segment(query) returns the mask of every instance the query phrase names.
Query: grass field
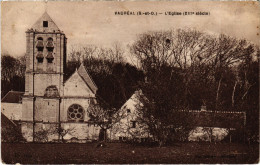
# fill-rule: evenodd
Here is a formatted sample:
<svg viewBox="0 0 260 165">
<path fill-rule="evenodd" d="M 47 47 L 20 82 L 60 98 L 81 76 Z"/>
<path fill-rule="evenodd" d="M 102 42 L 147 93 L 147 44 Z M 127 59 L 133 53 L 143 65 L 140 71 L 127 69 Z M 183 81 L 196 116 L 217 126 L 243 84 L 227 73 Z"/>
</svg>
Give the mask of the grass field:
<svg viewBox="0 0 260 165">
<path fill-rule="evenodd" d="M 119 164 L 138 163 L 254 163 L 258 162 L 259 152 L 258 144 L 248 146 L 247 144 L 225 143 L 202 143 L 191 142 L 187 143 L 178 143 L 174 145 L 165 147 L 152 147 L 120 143 L 107 143 L 105 147 L 97 147 L 97 143 L 75 144 L 37 144 L 29 143 L 25 144 L 13 143 L 2 143 L 1 148 L 2 162 L 7 164 L 16 163 L 28 164 L 61 163 L 96 163 L 94 164 L 103 163 L 115 163 Z"/>
</svg>

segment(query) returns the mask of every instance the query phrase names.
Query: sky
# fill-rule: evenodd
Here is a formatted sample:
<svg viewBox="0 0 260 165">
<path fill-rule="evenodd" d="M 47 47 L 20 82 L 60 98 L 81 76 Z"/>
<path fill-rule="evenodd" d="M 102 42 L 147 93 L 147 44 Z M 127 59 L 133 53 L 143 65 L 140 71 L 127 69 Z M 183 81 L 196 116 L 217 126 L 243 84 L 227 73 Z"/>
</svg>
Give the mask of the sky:
<svg viewBox="0 0 260 165">
<path fill-rule="evenodd" d="M 68 48 L 74 45 L 94 45 L 104 47 L 109 47 L 116 43 L 120 43 L 125 48 L 136 40 L 139 34 L 149 31 L 162 30 L 167 30 L 175 28 L 191 28 L 211 34 L 216 35 L 223 33 L 240 39 L 244 38 L 255 44 L 260 45 L 259 41 L 260 11 L 260 2 L 204 2 L 206 1 L 196 2 L 181 1 L 169 2 L 163 1 L 157 2 L 153 1 L 147 2 L 135 2 L 131 1 L 125 2 L 74 2 L 70 1 L 62 2 L 23 2 L 1 2 L 1 48 L 2 54 L 7 53 L 16 57 L 24 55 L 26 46 L 25 31 L 30 28 L 40 17 L 46 11 L 54 21 L 59 28 L 65 33 L 68 39 Z M 210 12 L 209 16 L 188 15 L 174 16 L 164 15 L 167 11 L 176 12 Z M 145 12 L 152 12 L 163 13 L 156 16 L 146 15 L 115 15 L 115 11 L 131 11 L 137 13 L 138 11 Z"/>
</svg>

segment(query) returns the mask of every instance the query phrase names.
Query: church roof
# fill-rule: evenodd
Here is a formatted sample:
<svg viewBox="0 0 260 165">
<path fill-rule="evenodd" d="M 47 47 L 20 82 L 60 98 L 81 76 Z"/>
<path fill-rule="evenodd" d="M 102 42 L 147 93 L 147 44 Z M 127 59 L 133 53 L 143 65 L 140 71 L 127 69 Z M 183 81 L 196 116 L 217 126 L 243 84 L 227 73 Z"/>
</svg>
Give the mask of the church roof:
<svg viewBox="0 0 260 165">
<path fill-rule="evenodd" d="M 1 102 L 10 103 L 21 103 L 22 101 L 22 97 L 24 94 L 24 92 L 16 91 L 10 91 L 2 98 Z"/>
<path fill-rule="evenodd" d="M 98 89 L 96 85 L 92 79 L 89 75 L 84 66 L 82 65 L 84 64 L 81 64 L 77 72 L 78 72 L 78 73 L 84 81 L 89 87 L 92 91 L 92 92 L 96 94 L 97 89 Z"/>
<path fill-rule="evenodd" d="M 48 14 L 46 11 L 36 22 L 32 27 L 32 29 L 40 32 L 58 32 L 61 30 L 58 27 Z"/>
</svg>

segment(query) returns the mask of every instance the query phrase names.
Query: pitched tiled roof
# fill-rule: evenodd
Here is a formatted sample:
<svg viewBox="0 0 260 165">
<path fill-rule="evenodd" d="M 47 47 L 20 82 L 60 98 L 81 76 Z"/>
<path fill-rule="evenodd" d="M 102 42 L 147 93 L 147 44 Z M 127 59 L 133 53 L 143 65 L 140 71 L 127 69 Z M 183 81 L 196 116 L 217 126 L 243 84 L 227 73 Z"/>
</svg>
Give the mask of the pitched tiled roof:
<svg viewBox="0 0 260 165">
<path fill-rule="evenodd" d="M 81 64 L 77 72 L 78 72 L 78 73 L 89 87 L 95 95 L 97 90 L 98 89 L 96 85 L 92 79 L 89 75 L 84 66 L 82 65 L 84 64 Z"/>
<path fill-rule="evenodd" d="M 15 91 L 10 91 L 2 98 L 1 102 L 12 103 L 21 103 L 22 101 L 22 97 L 24 93 L 25 92 Z"/>
</svg>

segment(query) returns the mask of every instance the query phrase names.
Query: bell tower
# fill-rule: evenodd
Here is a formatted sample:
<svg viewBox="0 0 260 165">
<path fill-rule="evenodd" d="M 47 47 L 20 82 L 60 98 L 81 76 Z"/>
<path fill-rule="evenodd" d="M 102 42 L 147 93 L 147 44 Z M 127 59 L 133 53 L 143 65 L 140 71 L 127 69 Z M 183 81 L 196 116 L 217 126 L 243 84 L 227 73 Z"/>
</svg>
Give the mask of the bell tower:
<svg viewBox="0 0 260 165">
<path fill-rule="evenodd" d="M 46 11 L 41 17 L 26 33 L 26 45 L 27 43 L 26 52 L 26 66 L 25 95 L 36 96 L 44 96 L 46 88 L 50 86 L 54 86 L 58 89 L 59 93 L 62 92 L 62 87 L 64 70 L 66 65 L 66 44 L 67 40 L 65 35 L 57 26 L 47 13 Z"/>
<path fill-rule="evenodd" d="M 45 12 L 32 27 L 32 28 L 26 31 L 26 63 L 25 86 L 25 93 L 22 102 L 22 131 L 26 136 L 28 141 L 35 141 L 35 133 L 45 127 L 46 123 L 50 124 L 52 123 L 56 124 L 60 122 L 60 107 L 63 90 L 64 77 L 63 77 L 66 64 L 66 47 L 67 39 L 65 35 L 58 27 L 48 14 Z"/>
</svg>

